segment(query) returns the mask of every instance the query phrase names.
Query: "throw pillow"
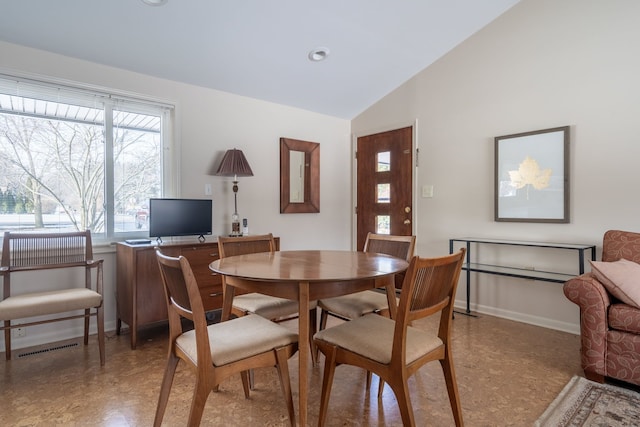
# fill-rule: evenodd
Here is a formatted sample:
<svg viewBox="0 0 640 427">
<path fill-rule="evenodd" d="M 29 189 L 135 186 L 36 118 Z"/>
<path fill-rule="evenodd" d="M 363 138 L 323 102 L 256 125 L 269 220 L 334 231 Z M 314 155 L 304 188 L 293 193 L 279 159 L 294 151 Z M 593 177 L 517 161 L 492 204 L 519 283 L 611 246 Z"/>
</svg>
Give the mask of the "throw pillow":
<svg viewBox="0 0 640 427">
<path fill-rule="evenodd" d="M 605 262 L 591 261 L 592 272 L 598 281 L 602 283 L 609 292 L 624 303 L 640 308 L 640 264 L 624 259 L 613 262 Z"/>
</svg>

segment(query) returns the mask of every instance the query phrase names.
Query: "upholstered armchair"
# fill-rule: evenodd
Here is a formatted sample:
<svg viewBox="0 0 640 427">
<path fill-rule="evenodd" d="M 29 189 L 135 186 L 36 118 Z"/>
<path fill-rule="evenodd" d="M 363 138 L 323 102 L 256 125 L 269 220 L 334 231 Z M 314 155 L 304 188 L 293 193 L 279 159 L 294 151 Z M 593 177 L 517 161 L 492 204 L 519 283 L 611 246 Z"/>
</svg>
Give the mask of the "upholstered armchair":
<svg viewBox="0 0 640 427">
<path fill-rule="evenodd" d="M 599 382 L 604 382 L 606 376 L 640 386 L 640 310 L 637 303 L 633 304 L 625 294 L 621 294 L 614 281 L 624 280 L 628 290 L 640 293 L 640 278 L 637 274 L 638 266 L 623 260 L 629 260 L 640 265 L 640 233 L 635 233 L 616 230 L 610 230 L 605 233 L 603 240 L 602 263 L 597 263 L 600 267 L 617 268 L 624 264 L 626 270 L 613 280 L 608 277 L 603 277 L 602 269 L 592 267 L 592 271 L 574 278 L 566 282 L 563 287 L 565 296 L 580 307 L 581 355 L 582 367 L 587 378 Z M 612 289 L 618 296 L 611 294 Z M 627 304 L 620 299 L 627 299 Z"/>
</svg>

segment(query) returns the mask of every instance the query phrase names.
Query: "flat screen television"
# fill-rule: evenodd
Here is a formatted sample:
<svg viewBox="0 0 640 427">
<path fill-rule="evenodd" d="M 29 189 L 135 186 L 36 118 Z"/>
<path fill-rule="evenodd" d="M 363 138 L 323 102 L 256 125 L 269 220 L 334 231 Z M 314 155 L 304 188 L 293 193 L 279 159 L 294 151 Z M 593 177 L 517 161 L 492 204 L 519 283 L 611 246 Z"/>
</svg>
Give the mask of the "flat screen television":
<svg viewBox="0 0 640 427">
<path fill-rule="evenodd" d="M 176 236 L 189 236 L 193 235 L 200 236 L 200 239 L 204 239 L 204 235 L 212 235 L 212 200 L 208 199 L 188 199 L 166 198 L 151 198 L 149 201 L 149 236 L 158 238 Z"/>
</svg>

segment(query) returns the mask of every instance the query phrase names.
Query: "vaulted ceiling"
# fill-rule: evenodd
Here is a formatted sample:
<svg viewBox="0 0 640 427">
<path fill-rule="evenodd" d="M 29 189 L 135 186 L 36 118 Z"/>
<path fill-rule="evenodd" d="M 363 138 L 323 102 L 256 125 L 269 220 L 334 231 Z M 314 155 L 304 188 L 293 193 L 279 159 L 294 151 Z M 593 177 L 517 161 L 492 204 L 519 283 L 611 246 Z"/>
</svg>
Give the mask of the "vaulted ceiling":
<svg viewBox="0 0 640 427">
<path fill-rule="evenodd" d="M 326 0 L 313 2 L 297 0 L 168 0 L 161 6 L 150 6 L 138 0 L 0 0 L 0 40 L 145 74 L 295 107 L 350 120 L 432 63 L 510 8 L 520 0 Z M 329 53 L 325 60 L 314 63 L 308 59 L 309 51 L 321 47 Z"/>
</svg>

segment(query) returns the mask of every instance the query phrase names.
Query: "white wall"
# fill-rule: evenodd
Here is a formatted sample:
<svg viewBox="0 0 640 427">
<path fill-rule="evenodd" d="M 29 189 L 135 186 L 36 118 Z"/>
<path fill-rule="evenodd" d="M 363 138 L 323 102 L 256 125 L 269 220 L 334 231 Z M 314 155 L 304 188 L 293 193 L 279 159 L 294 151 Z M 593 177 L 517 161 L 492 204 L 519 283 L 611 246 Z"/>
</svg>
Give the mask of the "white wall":
<svg viewBox="0 0 640 427">
<path fill-rule="evenodd" d="M 350 161 L 350 121 L 213 90 L 160 79 L 11 44 L 0 42 L 0 71 L 33 74 L 138 94 L 171 102 L 176 104 L 177 125 L 176 134 L 180 159 L 180 197 L 204 198 L 205 184 L 211 184 L 213 190 L 214 210 L 214 234 L 224 234 L 230 232 L 230 216 L 233 210 L 232 179 L 213 176 L 222 155 L 229 147 L 242 149 L 252 168 L 255 176 L 239 179 L 238 208 L 240 216 L 248 218 L 251 234 L 271 232 L 281 237 L 281 249 L 331 248 L 336 249 L 350 249 L 350 189 L 348 184 L 351 180 Z M 320 143 L 321 212 L 317 214 L 279 214 L 279 140 L 281 136 Z M 115 329 L 115 257 L 103 248 L 105 261 L 106 322 L 107 330 Z M 26 338 L 15 339 L 15 348 L 36 344 L 48 334 L 70 335 L 76 333 L 59 324 L 29 328 Z"/>
<path fill-rule="evenodd" d="M 352 121 L 352 133 L 362 135 L 374 130 L 417 119 L 420 164 L 417 185 L 434 184 L 434 198 L 418 198 L 418 255 L 435 255 L 448 252 L 448 239 L 456 237 L 490 237 L 507 239 L 598 244 L 599 258 L 603 233 L 608 229 L 640 230 L 640 200 L 637 196 L 640 150 L 640 58 L 638 54 L 640 3 L 634 0 L 596 1 L 568 0 L 523 0 L 510 10 Z M 571 125 L 570 224 L 497 223 L 493 221 L 494 185 L 494 136 Z M 474 275 L 471 302 L 477 310 L 551 327 L 578 332 L 579 310 L 564 297 L 560 284 L 509 279 L 486 275 Z M 532 251 L 523 266 L 538 262 L 570 270 L 577 258 L 546 259 L 544 252 Z M 465 300 L 465 292 L 458 292 L 458 304 Z"/>
</svg>

